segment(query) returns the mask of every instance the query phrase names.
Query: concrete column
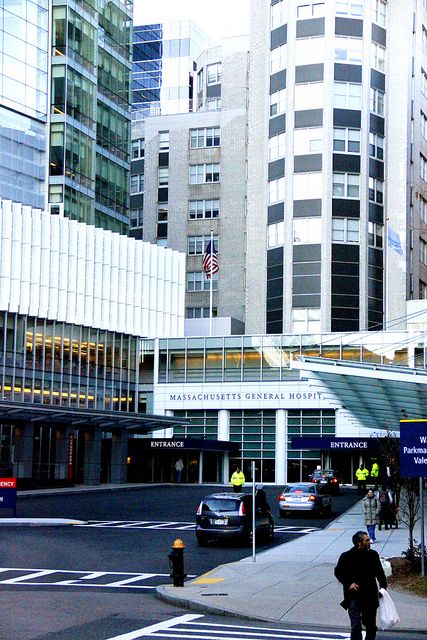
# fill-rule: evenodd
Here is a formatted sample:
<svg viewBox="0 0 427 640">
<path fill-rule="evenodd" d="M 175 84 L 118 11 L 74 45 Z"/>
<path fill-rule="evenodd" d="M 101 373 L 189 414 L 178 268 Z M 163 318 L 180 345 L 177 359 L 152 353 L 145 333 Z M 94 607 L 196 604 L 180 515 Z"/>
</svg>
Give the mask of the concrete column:
<svg viewBox="0 0 427 640">
<path fill-rule="evenodd" d="M 100 485 L 101 465 L 101 450 L 102 432 L 100 427 L 95 427 L 89 431 L 85 431 L 84 436 L 85 449 L 84 452 L 84 473 L 83 484 L 88 485 Z"/>
<path fill-rule="evenodd" d="M 127 482 L 127 466 L 128 444 L 128 431 L 124 429 L 119 431 L 113 431 L 112 436 L 111 461 L 111 483 L 118 484 L 123 484 Z"/>
<path fill-rule="evenodd" d="M 55 479 L 67 479 L 68 477 L 69 434 L 73 430 L 56 428 L 55 433 Z"/>
<path fill-rule="evenodd" d="M 288 451 L 287 438 L 287 420 L 286 411 L 282 409 L 276 410 L 276 435 L 275 446 L 276 450 L 275 459 L 275 484 L 285 484 L 287 480 Z"/>
<path fill-rule="evenodd" d="M 203 483 L 203 450 L 200 450 L 199 455 L 199 477 L 198 481 L 200 485 L 201 484 Z"/>
<path fill-rule="evenodd" d="M 14 450 L 13 471 L 14 477 L 21 478 L 32 478 L 33 456 L 33 451 L 34 429 L 32 423 L 25 423 L 15 427 L 14 435 L 15 445 Z"/>
<path fill-rule="evenodd" d="M 218 440 L 228 441 L 230 436 L 229 421 L 230 411 L 222 409 L 218 411 Z M 222 483 L 227 484 L 229 483 L 229 453 L 225 451 L 223 456 L 222 475 Z"/>
</svg>

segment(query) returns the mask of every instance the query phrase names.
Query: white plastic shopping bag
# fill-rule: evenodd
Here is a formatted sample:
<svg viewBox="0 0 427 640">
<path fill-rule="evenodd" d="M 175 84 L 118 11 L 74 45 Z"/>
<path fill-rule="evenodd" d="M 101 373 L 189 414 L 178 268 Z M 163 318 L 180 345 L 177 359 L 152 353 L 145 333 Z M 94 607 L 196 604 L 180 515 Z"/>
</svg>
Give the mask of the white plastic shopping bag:
<svg viewBox="0 0 427 640">
<path fill-rule="evenodd" d="M 379 625 L 382 630 L 388 630 L 400 622 L 400 618 L 399 617 L 393 601 L 387 590 L 381 587 L 380 592 L 382 596 L 379 600 L 379 608 L 378 612 L 379 618 Z"/>
</svg>

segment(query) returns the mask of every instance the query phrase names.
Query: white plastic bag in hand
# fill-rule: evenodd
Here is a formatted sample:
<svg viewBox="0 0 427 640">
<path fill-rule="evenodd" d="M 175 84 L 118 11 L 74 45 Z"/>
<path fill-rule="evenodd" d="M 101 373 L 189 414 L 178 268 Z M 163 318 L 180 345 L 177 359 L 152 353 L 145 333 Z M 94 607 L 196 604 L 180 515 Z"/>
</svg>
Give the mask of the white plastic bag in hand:
<svg viewBox="0 0 427 640">
<path fill-rule="evenodd" d="M 379 592 L 383 595 L 379 600 L 379 608 L 378 612 L 379 616 L 379 625 L 382 630 L 388 630 L 400 622 L 400 618 L 399 617 L 393 601 L 387 590 L 381 588 Z"/>
</svg>

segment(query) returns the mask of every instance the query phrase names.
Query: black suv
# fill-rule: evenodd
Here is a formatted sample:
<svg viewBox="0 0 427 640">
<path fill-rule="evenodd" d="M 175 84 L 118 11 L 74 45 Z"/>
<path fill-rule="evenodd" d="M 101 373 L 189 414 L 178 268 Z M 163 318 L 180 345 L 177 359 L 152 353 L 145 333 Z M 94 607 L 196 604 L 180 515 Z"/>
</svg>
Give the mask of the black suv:
<svg viewBox="0 0 427 640">
<path fill-rule="evenodd" d="M 209 540 L 235 539 L 252 544 L 252 495 L 240 493 L 216 493 L 205 497 L 201 502 L 196 512 L 196 536 L 199 546 L 205 546 Z M 260 536 L 269 541 L 274 538 L 274 523 L 271 514 L 265 505 L 260 505 L 256 510 L 255 516 L 256 540 Z"/>
<path fill-rule="evenodd" d="M 317 469 L 311 474 L 309 478 L 312 483 L 315 483 L 325 487 L 325 488 L 330 494 L 337 495 L 339 494 L 340 484 L 341 479 L 337 472 L 333 470 L 325 470 Z"/>
</svg>

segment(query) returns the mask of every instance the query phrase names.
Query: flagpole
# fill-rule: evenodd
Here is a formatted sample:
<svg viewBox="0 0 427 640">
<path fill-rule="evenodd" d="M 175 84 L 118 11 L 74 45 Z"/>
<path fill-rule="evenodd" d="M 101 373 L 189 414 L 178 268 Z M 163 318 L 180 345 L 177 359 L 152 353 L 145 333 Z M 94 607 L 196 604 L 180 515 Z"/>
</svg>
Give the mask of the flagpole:
<svg viewBox="0 0 427 640">
<path fill-rule="evenodd" d="M 213 299 L 213 231 L 211 228 L 210 243 L 211 258 L 210 263 L 210 286 L 209 321 L 209 336 L 212 336 L 212 325 L 213 319 L 212 321 Z"/>
</svg>

